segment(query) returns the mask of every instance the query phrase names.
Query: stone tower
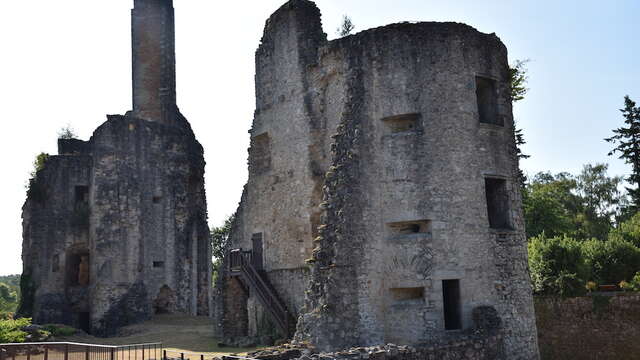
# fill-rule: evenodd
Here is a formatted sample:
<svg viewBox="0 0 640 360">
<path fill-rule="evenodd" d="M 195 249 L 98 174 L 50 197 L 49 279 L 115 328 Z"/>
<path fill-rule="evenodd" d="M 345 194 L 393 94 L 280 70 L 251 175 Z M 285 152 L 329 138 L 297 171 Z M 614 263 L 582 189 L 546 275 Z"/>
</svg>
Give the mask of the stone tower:
<svg viewBox="0 0 640 360">
<path fill-rule="evenodd" d="M 211 269 L 209 231 L 207 226 L 203 150 L 175 103 L 175 78 L 172 0 L 136 0 L 132 14 L 133 34 L 133 110 L 124 115 L 111 115 L 93 134 L 90 140 L 61 139 L 57 142 L 59 155 L 51 156 L 31 182 L 23 211 L 23 263 L 21 315 L 32 316 L 35 323 L 64 323 L 78 327 L 97 335 L 111 335 L 121 326 L 147 319 L 155 313 L 180 313 L 194 315 L 210 315 Z"/>
<path fill-rule="evenodd" d="M 236 216 L 225 272 L 220 278 L 218 325 L 221 335 L 229 337 L 266 335 L 270 328 L 284 336 L 293 334 L 280 308 L 296 319 L 295 340 L 310 342 L 323 351 L 391 342 L 397 344 L 444 344 L 467 334 L 499 337 L 504 359 L 538 359 L 537 337 L 529 277 L 509 85 L 508 51 L 495 34 L 484 34 L 465 24 L 424 22 L 392 24 L 328 42 L 322 29 L 319 10 L 308 0 L 290 0 L 268 19 L 256 58 L 256 108 L 249 153 L 249 178 Z"/>
<path fill-rule="evenodd" d="M 170 123 L 176 102 L 175 47 L 174 14 L 173 0 L 135 0 L 132 12 L 132 67 L 133 89 L 133 115 L 146 120 Z"/>
</svg>

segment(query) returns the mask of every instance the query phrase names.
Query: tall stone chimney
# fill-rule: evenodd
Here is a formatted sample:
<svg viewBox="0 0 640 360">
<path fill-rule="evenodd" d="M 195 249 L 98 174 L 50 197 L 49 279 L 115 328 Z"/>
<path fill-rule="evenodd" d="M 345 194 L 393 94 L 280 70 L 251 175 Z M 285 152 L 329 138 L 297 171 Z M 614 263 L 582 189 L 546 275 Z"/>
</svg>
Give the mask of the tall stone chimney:
<svg viewBox="0 0 640 360">
<path fill-rule="evenodd" d="M 132 12 L 132 49 L 133 111 L 134 116 L 150 121 L 154 121 L 167 124 L 172 122 L 176 104 L 175 73 L 175 40 L 173 0 L 134 0 L 134 8 Z"/>
</svg>

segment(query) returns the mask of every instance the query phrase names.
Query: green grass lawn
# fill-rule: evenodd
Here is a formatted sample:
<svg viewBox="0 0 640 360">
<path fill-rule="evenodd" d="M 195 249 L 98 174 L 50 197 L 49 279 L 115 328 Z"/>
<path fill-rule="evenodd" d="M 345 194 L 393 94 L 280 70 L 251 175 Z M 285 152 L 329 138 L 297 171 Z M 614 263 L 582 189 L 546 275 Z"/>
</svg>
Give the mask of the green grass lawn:
<svg viewBox="0 0 640 360">
<path fill-rule="evenodd" d="M 55 339 L 59 341 L 66 341 L 101 344 L 106 345 L 120 345 L 146 343 L 161 342 L 170 357 L 179 357 L 180 352 L 185 352 L 185 359 L 198 360 L 201 353 L 208 357 L 229 354 L 245 354 L 250 351 L 256 350 L 256 348 L 221 348 L 217 346 L 218 340 L 214 336 L 213 327 L 214 329 L 213 319 L 208 317 L 197 317 L 178 315 L 158 315 L 151 320 L 138 324 L 125 327 L 120 332 L 121 336 L 106 338 L 99 338 L 88 335 L 64 337 Z"/>
</svg>

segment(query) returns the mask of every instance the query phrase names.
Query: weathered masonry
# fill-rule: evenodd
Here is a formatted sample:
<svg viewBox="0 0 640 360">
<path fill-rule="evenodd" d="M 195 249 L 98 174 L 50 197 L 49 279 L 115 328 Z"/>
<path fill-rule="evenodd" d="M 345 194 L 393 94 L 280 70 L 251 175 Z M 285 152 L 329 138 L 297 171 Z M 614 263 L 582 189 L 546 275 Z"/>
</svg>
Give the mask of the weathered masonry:
<svg viewBox="0 0 640 360">
<path fill-rule="evenodd" d="M 58 155 L 50 157 L 32 182 L 23 209 L 23 254 L 22 301 L 19 312 L 33 317 L 35 323 L 63 323 L 82 328 L 97 335 L 111 335 L 121 326 L 148 318 L 155 313 L 182 313 L 196 315 L 209 315 L 211 310 L 211 253 L 206 215 L 203 149 L 197 141 L 188 123 L 176 107 L 173 5 L 171 0 L 136 0 L 132 14 L 133 56 L 133 111 L 123 115 L 111 115 L 94 133 L 90 140 L 62 139 L 58 141 Z"/>
<path fill-rule="evenodd" d="M 223 337 L 256 336 L 275 330 L 328 350 L 385 343 L 412 344 L 446 341 L 474 329 L 489 327 L 491 332 L 498 334 L 508 359 L 536 359 L 538 355 L 534 312 L 528 273 L 510 95 L 507 50 L 495 34 L 483 34 L 466 25 L 455 23 L 399 23 L 328 41 L 322 30 L 319 9 L 308 0 L 290 0 L 269 18 L 256 57 L 256 108 L 249 153 L 249 177 L 232 231 L 230 253 L 219 285 L 218 326 Z M 289 323 L 297 318 L 296 329 Z"/>
</svg>

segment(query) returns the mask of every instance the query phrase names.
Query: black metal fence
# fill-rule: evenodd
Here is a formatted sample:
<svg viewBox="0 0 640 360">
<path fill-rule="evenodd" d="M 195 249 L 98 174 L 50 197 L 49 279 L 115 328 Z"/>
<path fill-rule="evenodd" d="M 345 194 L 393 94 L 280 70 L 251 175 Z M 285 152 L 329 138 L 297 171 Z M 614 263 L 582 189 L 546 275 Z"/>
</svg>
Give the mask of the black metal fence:
<svg viewBox="0 0 640 360">
<path fill-rule="evenodd" d="M 161 360 L 163 356 L 163 350 L 162 343 L 152 343 L 117 346 L 90 344 L 63 342 L 52 342 L 50 343 L 31 343 L 9 344 L 0 344 L 0 360 Z"/>
</svg>

